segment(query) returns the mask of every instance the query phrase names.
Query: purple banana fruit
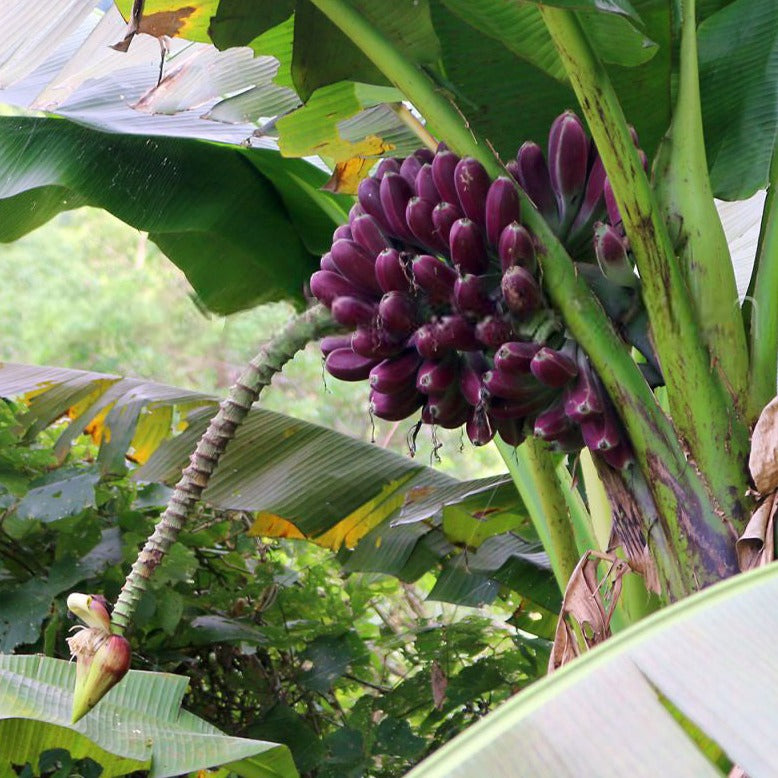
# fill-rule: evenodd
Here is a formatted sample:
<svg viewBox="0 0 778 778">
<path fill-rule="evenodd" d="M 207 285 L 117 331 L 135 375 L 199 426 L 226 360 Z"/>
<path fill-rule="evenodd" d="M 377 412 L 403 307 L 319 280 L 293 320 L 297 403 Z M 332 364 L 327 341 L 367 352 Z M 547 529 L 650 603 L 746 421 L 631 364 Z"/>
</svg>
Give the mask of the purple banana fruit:
<svg viewBox="0 0 778 778">
<path fill-rule="evenodd" d="M 458 387 L 454 386 L 442 394 L 430 395 L 422 410 L 422 422 L 438 425 L 446 429 L 456 429 L 466 422 L 470 415 L 470 408 Z"/>
<path fill-rule="evenodd" d="M 344 327 L 353 328 L 360 326 L 370 326 L 374 323 L 377 312 L 377 306 L 355 297 L 345 296 L 335 298 L 331 306 L 331 312 L 333 319 Z"/>
<path fill-rule="evenodd" d="M 490 396 L 503 399 L 526 401 L 546 392 L 545 387 L 536 380 L 533 376 L 504 372 L 496 368 L 485 373 L 482 378 L 483 386 Z"/>
<path fill-rule="evenodd" d="M 512 222 L 505 227 L 500 236 L 497 249 L 501 264 L 501 268 L 504 274 L 511 267 L 518 265 L 526 268 L 530 273 L 534 273 L 537 266 L 534 242 L 531 235 L 527 229 L 516 222 Z"/>
<path fill-rule="evenodd" d="M 447 247 L 441 240 L 432 220 L 432 213 L 436 204 L 418 197 L 412 197 L 408 202 L 405 215 L 407 225 L 419 245 L 433 251 L 444 251 Z"/>
<path fill-rule="evenodd" d="M 473 445 L 478 446 L 483 446 L 490 442 L 494 436 L 495 430 L 491 422 L 485 409 L 481 407 L 476 407 L 472 412 L 466 423 L 466 434 Z"/>
<path fill-rule="evenodd" d="M 606 408 L 603 413 L 594 415 L 581 423 L 580 427 L 584 442 L 590 450 L 600 452 L 615 448 L 622 441 L 623 435 L 615 416 Z"/>
<path fill-rule="evenodd" d="M 351 336 L 351 348 L 357 355 L 375 359 L 385 359 L 396 355 L 404 349 L 403 340 L 394 336 L 381 328 L 375 327 L 358 327 Z"/>
<path fill-rule="evenodd" d="M 417 351 L 420 356 L 426 359 L 441 359 L 451 349 L 445 349 L 439 344 L 436 323 L 427 323 L 418 328 L 411 340 Z"/>
<path fill-rule="evenodd" d="M 628 254 L 626 238 L 615 228 L 608 224 L 598 223 L 594 225 L 594 245 L 596 257 L 603 274 L 611 281 L 623 287 L 637 288 L 638 284 L 638 279 L 635 274 Z"/>
<path fill-rule="evenodd" d="M 531 341 L 512 341 L 503 343 L 495 353 L 494 362 L 495 367 L 505 373 L 518 374 L 526 374 L 530 372 L 530 365 L 533 358 L 541 348 L 541 344 Z"/>
<path fill-rule="evenodd" d="M 530 365 L 531 372 L 541 383 L 552 388 L 561 388 L 570 382 L 578 373 L 578 368 L 575 360 L 567 353 L 544 346 L 535 355 L 532 359 Z"/>
<path fill-rule="evenodd" d="M 391 247 L 391 245 L 388 240 L 376 219 L 368 214 L 364 214 L 351 221 L 351 231 L 354 241 L 374 257 L 384 250 Z"/>
<path fill-rule="evenodd" d="M 488 367 L 485 360 L 480 354 L 468 354 L 464 360 L 461 367 L 460 380 L 460 385 L 463 395 L 471 406 L 476 406 L 483 402 L 485 398 L 482 382 L 482 376 Z M 472 359 L 477 356 L 481 356 L 481 359 Z"/>
<path fill-rule="evenodd" d="M 434 182 L 431 164 L 423 164 L 420 169 L 416 177 L 415 188 L 418 196 L 423 199 L 433 203 L 438 203 L 442 199 Z"/>
<path fill-rule="evenodd" d="M 416 380 L 416 389 L 425 394 L 442 394 L 448 391 L 450 387 L 458 383 L 459 375 L 459 359 L 455 357 L 441 360 L 425 360 L 418 369 Z"/>
<path fill-rule="evenodd" d="M 414 282 L 417 288 L 424 292 L 433 305 L 447 303 L 452 295 L 457 275 L 455 270 L 446 263 L 431 255 L 420 255 L 412 261 L 412 271 Z"/>
<path fill-rule="evenodd" d="M 454 181 L 454 175 L 457 164 L 460 162 L 460 158 L 451 151 L 445 150 L 436 154 L 431 164 L 433 181 L 443 201 L 451 203 L 457 203 L 459 202 Z"/>
<path fill-rule="evenodd" d="M 374 217 L 383 231 L 388 231 L 388 223 L 380 199 L 380 182 L 376 178 L 370 177 L 362 180 L 358 187 L 358 201 L 364 212 Z"/>
<path fill-rule="evenodd" d="M 405 390 L 409 391 L 415 384 L 417 370 L 422 361 L 416 350 L 405 350 L 402 354 L 383 360 L 371 369 L 369 377 L 370 388 L 384 394 L 393 394 Z"/>
<path fill-rule="evenodd" d="M 534 436 L 548 441 L 556 439 L 570 428 L 570 421 L 565 413 L 564 406 L 564 400 L 561 398 L 555 401 L 543 411 L 537 415 L 534 425 Z"/>
<path fill-rule="evenodd" d="M 405 213 L 408 202 L 414 193 L 406 180 L 398 173 L 389 172 L 381 179 L 379 192 L 381 203 L 389 229 L 389 233 L 401 239 L 413 241 L 413 237 L 405 221 Z"/>
<path fill-rule="evenodd" d="M 373 177 L 380 182 L 387 173 L 395 173 L 399 174 L 401 165 L 401 160 L 389 157 L 381 160 L 378 165 L 375 173 Z"/>
<path fill-rule="evenodd" d="M 618 226 L 622 221 L 621 215 L 609 179 L 606 177 L 603 189 L 606 208 L 608 215 L 608 220 L 612 226 Z"/>
<path fill-rule="evenodd" d="M 476 223 L 468 218 L 458 219 L 452 226 L 449 235 L 449 244 L 451 260 L 461 273 L 480 274 L 486 271 L 489 265 L 489 259 L 481 230 Z"/>
<path fill-rule="evenodd" d="M 570 111 L 566 111 L 555 119 L 550 130 L 548 152 L 550 177 L 552 186 L 557 196 L 561 217 L 561 234 L 566 234 L 576 215 L 582 199 L 587 175 L 589 144 L 583 125 L 577 115 Z"/>
<path fill-rule="evenodd" d="M 480 344 L 475 336 L 475 328 L 465 317 L 456 314 L 441 317 L 435 325 L 437 341 L 440 348 L 445 350 L 476 351 L 480 349 Z"/>
<path fill-rule="evenodd" d="M 416 178 L 423 164 L 416 155 L 411 155 L 404 160 L 400 166 L 399 173 L 408 183 L 413 193 L 416 194 Z"/>
<path fill-rule="evenodd" d="M 438 237 L 440 245 L 444 245 L 444 250 L 447 250 L 450 242 L 450 234 L 453 224 L 463 217 L 462 213 L 457 206 L 449 202 L 441 202 L 432 209 L 432 220 L 435 232 Z"/>
<path fill-rule="evenodd" d="M 554 229 L 558 223 L 558 209 L 556 197 L 552 186 L 548 168 L 542 149 L 535 142 L 525 142 L 518 151 L 516 161 L 516 176 L 520 185 L 533 202 L 544 218 Z"/>
<path fill-rule="evenodd" d="M 490 283 L 487 276 L 466 274 L 456 279 L 454 287 L 452 301 L 455 309 L 460 313 L 478 318 L 496 313 L 496 303 L 490 295 Z"/>
<path fill-rule="evenodd" d="M 503 298 L 509 310 L 519 318 L 526 318 L 540 307 L 542 299 L 540 288 L 531 273 L 523 267 L 517 265 L 507 269 L 502 277 L 501 286 Z"/>
<path fill-rule="evenodd" d="M 352 234 L 350 224 L 345 224 L 337 227 L 334 231 L 332 237 L 333 242 L 339 239 L 352 239 Z"/>
<path fill-rule="evenodd" d="M 621 471 L 625 470 L 634 463 L 634 456 L 628 444 L 623 441 L 616 446 L 610 449 L 597 452 L 608 465 L 617 470 Z"/>
<path fill-rule="evenodd" d="M 570 231 L 571 236 L 588 237 L 594 222 L 604 217 L 606 213 L 604 190 L 606 175 L 603 163 L 597 151 L 593 141 L 590 141 L 590 165 L 583 199 Z"/>
<path fill-rule="evenodd" d="M 508 341 L 515 340 L 516 336 L 509 319 L 499 316 L 488 316 L 477 323 L 475 332 L 477 340 L 482 344 L 488 348 L 498 348 Z"/>
<path fill-rule="evenodd" d="M 515 419 L 506 419 L 500 420 L 494 419 L 493 424 L 497 432 L 505 443 L 516 448 L 523 443 L 525 436 L 523 432 L 523 426 L 521 422 Z"/>
<path fill-rule="evenodd" d="M 454 172 L 454 182 L 459 202 L 466 217 L 473 221 L 481 228 L 485 228 L 485 208 L 487 195 L 491 183 L 491 179 L 481 163 L 472 158 L 464 158 L 458 163 Z"/>
<path fill-rule="evenodd" d="M 351 340 L 351 333 L 347 333 L 349 334 L 326 336 L 320 340 L 320 346 L 323 356 L 326 357 L 334 350 L 342 348 L 350 348 Z"/>
<path fill-rule="evenodd" d="M 335 299 L 342 296 L 351 297 L 364 297 L 364 292 L 338 273 L 324 270 L 313 272 L 310 279 L 310 289 L 314 297 L 329 308 Z"/>
<path fill-rule="evenodd" d="M 410 270 L 407 266 L 404 256 L 394 248 L 389 248 L 379 253 L 376 258 L 374 270 L 378 284 L 382 291 L 386 293 L 392 291 L 410 292 L 412 288 L 412 279 Z"/>
<path fill-rule="evenodd" d="M 390 421 L 400 421 L 408 417 L 424 403 L 424 396 L 414 391 L 407 394 L 402 393 L 386 394 L 371 390 L 369 397 L 371 413 L 380 418 Z"/>
<path fill-rule="evenodd" d="M 430 148 L 422 147 L 415 150 L 412 154 L 423 164 L 431 164 L 434 159 L 435 153 Z"/>
<path fill-rule="evenodd" d="M 497 248 L 503 231 L 510 223 L 519 221 L 520 211 L 520 206 L 515 184 L 512 179 L 505 177 L 498 177 L 491 185 L 487 194 L 485 206 L 485 228 L 487 241 L 492 246 Z"/>
<path fill-rule="evenodd" d="M 537 412 L 542 409 L 548 404 L 549 397 L 547 393 L 531 395 L 524 399 L 493 398 L 490 402 L 488 407 L 490 416 L 493 420 L 514 419 L 522 419 Z"/>
<path fill-rule="evenodd" d="M 516 159 L 512 159 L 507 162 L 505 166 L 506 170 L 511 177 L 517 182 L 519 181 L 520 171 L 519 164 Z"/>
<path fill-rule="evenodd" d="M 375 260 L 369 253 L 358 244 L 352 240 L 339 239 L 332 244 L 331 251 L 333 261 L 339 272 L 357 287 L 371 293 L 380 294 L 381 290 L 375 275 Z"/>
<path fill-rule="evenodd" d="M 371 370 L 376 365 L 377 360 L 363 357 L 354 353 L 351 348 L 340 348 L 329 353 L 325 361 L 325 367 L 329 373 L 340 380 L 349 381 L 359 381 L 367 379 Z"/>
<path fill-rule="evenodd" d="M 409 336 L 419 324 L 419 315 L 417 303 L 407 294 L 399 291 L 390 291 L 383 296 L 379 304 L 378 312 L 381 325 L 390 333 L 397 336 Z"/>
<path fill-rule="evenodd" d="M 574 385 L 565 389 L 565 412 L 572 421 L 580 424 L 594 415 L 602 413 L 603 409 L 603 402 L 599 387 L 586 357 L 579 348 L 577 360 L 579 370 L 578 377 Z"/>
</svg>

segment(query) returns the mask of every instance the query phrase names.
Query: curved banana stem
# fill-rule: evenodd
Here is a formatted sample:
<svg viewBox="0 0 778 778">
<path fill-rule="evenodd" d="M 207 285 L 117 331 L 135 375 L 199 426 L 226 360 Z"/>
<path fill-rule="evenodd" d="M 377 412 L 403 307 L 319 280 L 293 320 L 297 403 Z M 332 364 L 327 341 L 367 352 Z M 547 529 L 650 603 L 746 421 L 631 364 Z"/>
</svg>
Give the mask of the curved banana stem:
<svg viewBox="0 0 778 778">
<path fill-rule="evenodd" d="M 122 634 L 131 622 L 137 603 L 153 573 L 177 538 L 192 509 L 199 500 L 229 443 L 263 389 L 293 356 L 310 342 L 339 329 L 326 308 L 318 305 L 290 320 L 279 334 L 268 342 L 254 358 L 232 387 L 199 442 L 152 534 L 146 542 L 126 579 L 112 613 L 111 628 L 113 633 Z"/>
<path fill-rule="evenodd" d="M 717 511 L 726 517 L 731 527 L 714 516 L 710 517 L 708 532 L 719 535 L 721 542 L 730 542 L 733 529 L 743 528 L 749 514 L 746 466 L 748 448 L 748 431 L 725 385 L 703 338 L 687 284 L 675 255 L 675 251 L 634 145 L 622 110 L 608 75 L 589 42 L 575 14 L 564 9 L 542 6 L 541 11 L 586 117 L 612 186 L 641 276 L 644 301 L 650 320 L 653 339 L 666 382 L 673 423 L 706 482 Z M 653 483 L 657 474 L 645 473 Z"/>
</svg>

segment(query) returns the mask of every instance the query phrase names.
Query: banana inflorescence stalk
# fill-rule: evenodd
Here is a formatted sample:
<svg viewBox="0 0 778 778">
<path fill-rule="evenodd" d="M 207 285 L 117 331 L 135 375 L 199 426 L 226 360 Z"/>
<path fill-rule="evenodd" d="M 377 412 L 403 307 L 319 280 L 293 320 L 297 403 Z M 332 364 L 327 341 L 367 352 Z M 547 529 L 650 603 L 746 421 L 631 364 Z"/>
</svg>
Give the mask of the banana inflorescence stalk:
<svg viewBox="0 0 778 778">
<path fill-rule="evenodd" d="M 146 587 L 147 582 L 177 537 L 188 516 L 204 491 L 224 452 L 262 390 L 292 357 L 309 343 L 337 330 L 337 326 L 324 306 L 316 306 L 292 319 L 279 334 L 268 342 L 236 381 L 203 435 L 154 530 L 144 546 L 126 579 L 112 613 L 111 628 L 114 633 L 121 635 L 131 622 L 137 602 Z"/>
</svg>

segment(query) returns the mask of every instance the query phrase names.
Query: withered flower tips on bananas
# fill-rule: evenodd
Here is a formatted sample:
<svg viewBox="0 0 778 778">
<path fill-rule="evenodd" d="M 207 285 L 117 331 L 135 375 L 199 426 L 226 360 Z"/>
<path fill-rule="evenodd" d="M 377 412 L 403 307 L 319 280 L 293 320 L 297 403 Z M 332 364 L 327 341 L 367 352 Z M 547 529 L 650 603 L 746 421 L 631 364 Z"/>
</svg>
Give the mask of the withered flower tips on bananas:
<svg viewBox="0 0 778 778">
<path fill-rule="evenodd" d="M 583 350 L 569 336 L 542 291 L 534 237 L 522 223 L 516 183 L 526 192 L 563 243 L 623 336 L 645 354 L 647 378 L 661 381 L 647 335 L 637 278 L 601 160 L 577 116 L 568 110 L 554 121 L 548 138 L 548 161 L 539 145 L 527 141 L 505 168 L 509 176 L 492 179 L 476 159 L 460 158 L 442 144 L 435 153 L 423 148 L 405 159 L 383 159 L 372 176 L 362 181 L 347 224 L 336 229 L 331 248 L 310 280 L 311 292 L 350 333 L 322 339 L 326 370 L 337 379 L 370 382 L 370 411 L 384 420 L 402 420 L 420 411 L 421 422 L 448 428 L 464 427 L 474 445 L 484 445 L 497 433 L 509 444 L 518 445 L 526 435 L 535 435 L 568 452 L 587 446 L 616 468 L 625 468 L 633 460 L 620 423 Z"/>
</svg>

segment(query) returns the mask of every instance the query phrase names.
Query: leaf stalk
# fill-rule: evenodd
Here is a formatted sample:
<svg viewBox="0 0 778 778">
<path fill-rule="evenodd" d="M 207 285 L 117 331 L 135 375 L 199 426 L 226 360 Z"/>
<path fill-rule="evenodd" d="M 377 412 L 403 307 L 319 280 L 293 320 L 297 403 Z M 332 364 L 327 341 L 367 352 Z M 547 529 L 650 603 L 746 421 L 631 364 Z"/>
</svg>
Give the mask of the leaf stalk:
<svg viewBox="0 0 778 778">
<path fill-rule="evenodd" d="M 750 391 L 748 401 L 748 418 L 753 424 L 763 408 L 776 395 L 776 379 L 778 375 L 778 296 L 778 142 L 773 149 L 767 194 L 765 201 L 755 264 L 744 307 L 744 315 L 748 324 L 751 356 Z"/>
</svg>

